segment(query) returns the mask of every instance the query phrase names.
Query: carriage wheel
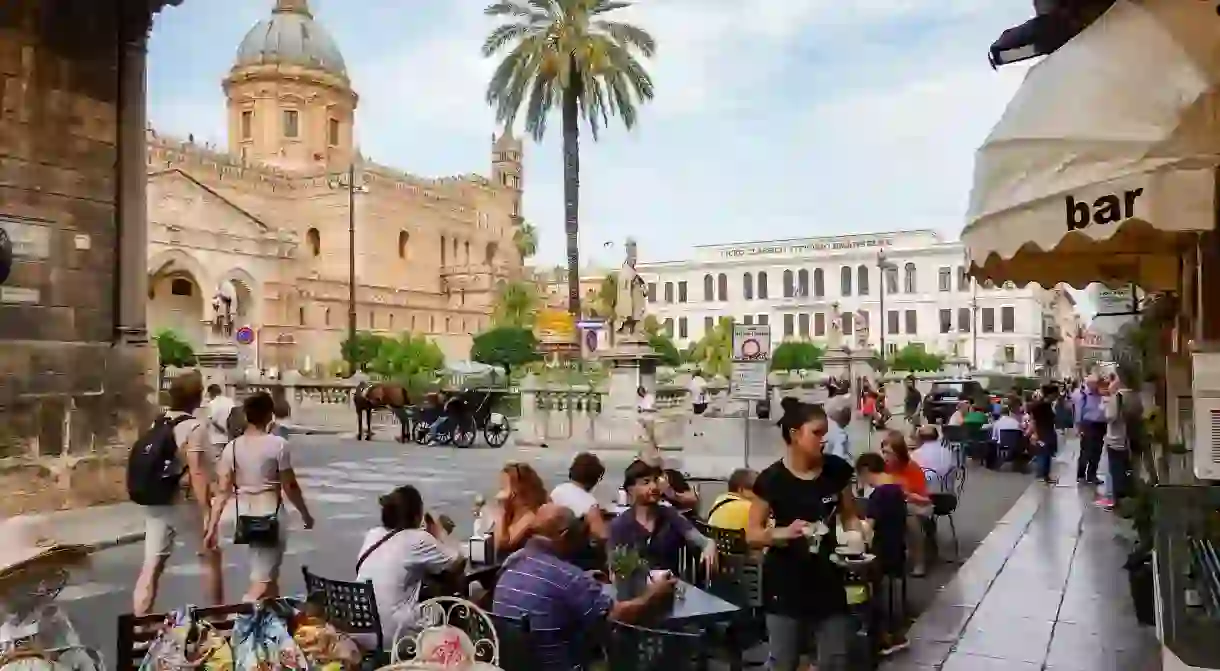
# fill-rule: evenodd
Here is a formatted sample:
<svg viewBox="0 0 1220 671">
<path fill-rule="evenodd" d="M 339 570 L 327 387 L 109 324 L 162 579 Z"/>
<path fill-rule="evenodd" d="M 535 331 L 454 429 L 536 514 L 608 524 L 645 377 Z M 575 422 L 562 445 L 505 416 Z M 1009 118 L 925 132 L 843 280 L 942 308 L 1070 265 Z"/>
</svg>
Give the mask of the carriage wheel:
<svg viewBox="0 0 1220 671">
<path fill-rule="evenodd" d="M 484 428 L 484 435 L 487 442 L 491 447 L 502 447 L 507 441 L 511 428 L 507 418 L 502 415 L 494 412 L 489 418 Z"/>
<path fill-rule="evenodd" d="M 473 423 L 460 422 L 452 435 L 452 441 L 455 446 L 461 448 L 466 448 L 472 446 L 476 438 L 476 428 Z"/>
</svg>

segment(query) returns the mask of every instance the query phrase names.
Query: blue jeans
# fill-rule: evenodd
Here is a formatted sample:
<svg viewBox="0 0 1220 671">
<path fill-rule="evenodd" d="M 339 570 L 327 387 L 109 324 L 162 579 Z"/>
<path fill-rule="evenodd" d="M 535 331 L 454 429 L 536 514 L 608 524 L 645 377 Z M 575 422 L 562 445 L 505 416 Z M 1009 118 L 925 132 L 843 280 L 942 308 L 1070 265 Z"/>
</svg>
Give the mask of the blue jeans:
<svg viewBox="0 0 1220 671">
<path fill-rule="evenodd" d="M 437 434 L 441 432 L 447 425 L 450 419 L 448 416 L 442 416 L 433 422 L 430 426 L 425 443 L 426 442 L 433 442 L 436 438 Z"/>
<path fill-rule="evenodd" d="M 769 671 L 794 671 L 798 668 L 800 655 L 806 650 L 811 638 L 816 645 L 817 667 L 819 671 L 848 671 L 850 643 L 854 635 L 851 619 L 846 615 L 834 615 L 819 621 L 806 621 L 774 614 L 767 614 L 765 618 L 769 642 Z"/>
<path fill-rule="evenodd" d="M 1052 432 L 1049 436 L 1043 438 L 1042 443 L 1035 458 L 1036 476 L 1044 480 L 1049 480 L 1051 476 L 1051 466 L 1058 449 L 1058 435 Z"/>
</svg>

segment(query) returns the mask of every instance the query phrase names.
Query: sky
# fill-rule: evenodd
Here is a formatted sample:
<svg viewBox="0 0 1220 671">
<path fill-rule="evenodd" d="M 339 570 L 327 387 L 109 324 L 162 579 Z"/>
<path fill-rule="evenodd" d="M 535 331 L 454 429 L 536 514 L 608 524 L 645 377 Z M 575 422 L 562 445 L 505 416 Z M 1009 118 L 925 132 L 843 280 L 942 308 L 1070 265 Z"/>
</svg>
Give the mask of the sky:
<svg viewBox="0 0 1220 671">
<path fill-rule="evenodd" d="M 693 245 L 929 228 L 955 240 L 963 225 L 975 151 L 999 117 L 1025 74 L 1021 65 L 991 70 L 986 50 L 1001 31 L 1031 17 L 1032 3 L 1012 0 L 640 0 L 621 16 L 653 33 L 659 51 L 647 65 L 656 83 L 656 98 L 644 106 L 633 131 L 614 124 L 596 143 L 586 136 L 581 146 L 581 259 L 592 265 L 619 264 L 623 239 L 635 238 L 643 261 L 682 260 L 693 255 Z M 494 62 L 480 56 L 481 40 L 495 24 L 481 12 L 488 0 L 310 0 L 310 7 L 341 48 L 360 99 L 356 127 L 362 152 L 372 159 L 425 177 L 489 171 L 494 118 L 483 97 Z M 225 144 L 224 98 L 220 85 L 247 30 L 270 12 L 274 0 L 192 0 L 159 14 L 150 45 L 149 86 L 151 124 L 160 132 Z M 525 145 L 524 215 L 540 232 L 539 266 L 563 262 L 562 144 L 557 119 L 544 141 Z"/>
</svg>

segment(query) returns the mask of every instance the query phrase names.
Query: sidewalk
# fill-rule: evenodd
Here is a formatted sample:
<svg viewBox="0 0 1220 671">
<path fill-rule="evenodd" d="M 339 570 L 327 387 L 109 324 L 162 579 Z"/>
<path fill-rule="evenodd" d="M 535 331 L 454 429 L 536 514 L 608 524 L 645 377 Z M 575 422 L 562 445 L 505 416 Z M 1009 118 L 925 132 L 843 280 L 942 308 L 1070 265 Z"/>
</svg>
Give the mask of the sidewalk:
<svg viewBox="0 0 1220 671">
<path fill-rule="evenodd" d="M 17 518 L 31 524 L 46 529 L 57 542 L 90 546 L 96 550 L 142 541 L 145 533 L 144 515 L 139 505 L 129 503 L 116 504 L 39 514 L 22 515 Z"/>
<path fill-rule="evenodd" d="M 1075 450 L 1055 465 L 1062 482 L 1056 487 L 1034 482 L 917 621 L 910 632 L 911 647 L 882 666 L 888 671 L 1037 671 L 1149 671 L 1160 668 L 1160 647 L 1152 627 L 1140 627 L 1136 622 L 1124 568 L 1128 543 L 1117 538 L 1123 520 L 1092 505 L 1093 488 L 1075 484 Z"/>
</svg>

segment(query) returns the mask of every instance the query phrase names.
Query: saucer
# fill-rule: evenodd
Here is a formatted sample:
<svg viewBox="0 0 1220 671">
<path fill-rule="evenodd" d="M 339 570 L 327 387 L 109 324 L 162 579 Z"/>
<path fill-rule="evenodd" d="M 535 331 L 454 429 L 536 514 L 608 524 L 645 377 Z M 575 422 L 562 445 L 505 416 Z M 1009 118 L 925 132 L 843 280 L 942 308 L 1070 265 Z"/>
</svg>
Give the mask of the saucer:
<svg viewBox="0 0 1220 671">
<path fill-rule="evenodd" d="M 859 555 L 854 558 L 849 558 L 836 553 L 831 556 L 832 562 L 845 567 L 858 567 L 868 565 L 876 559 L 875 555 L 870 553 L 866 553 Z"/>
</svg>

